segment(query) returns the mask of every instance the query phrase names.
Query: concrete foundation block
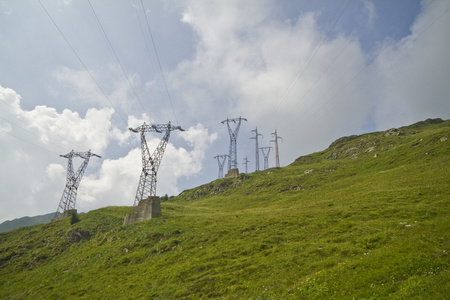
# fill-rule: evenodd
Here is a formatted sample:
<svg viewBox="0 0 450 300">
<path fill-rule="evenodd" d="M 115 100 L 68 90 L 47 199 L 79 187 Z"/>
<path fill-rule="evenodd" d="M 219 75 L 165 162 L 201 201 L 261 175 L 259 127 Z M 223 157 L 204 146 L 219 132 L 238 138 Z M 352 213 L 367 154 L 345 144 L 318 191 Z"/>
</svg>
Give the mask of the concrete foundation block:
<svg viewBox="0 0 450 300">
<path fill-rule="evenodd" d="M 236 169 L 230 169 L 226 175 L 225 174 L 225 178 L 232 177 L 237 177 L 239 175 L 239 171 L 238 168 L 234 168 Z"/>
<path fill-rule="evenodd" d="M 123 225 L 126 225 L 144 221 L 161 216 L 161 206 L 159 197 L 150 197 L 144 200 L 141 200 L 132 212 L 128 213 L 125 218 Z"/>
</svg>

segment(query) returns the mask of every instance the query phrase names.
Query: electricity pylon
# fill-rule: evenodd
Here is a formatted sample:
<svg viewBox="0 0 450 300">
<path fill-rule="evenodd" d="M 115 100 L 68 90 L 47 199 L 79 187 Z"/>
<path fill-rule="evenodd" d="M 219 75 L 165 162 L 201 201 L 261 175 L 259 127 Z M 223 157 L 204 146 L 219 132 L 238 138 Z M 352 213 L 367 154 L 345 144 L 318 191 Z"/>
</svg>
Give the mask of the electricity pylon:
<svg viewBox="0 0 450 300">
<path fill-rule="evenodd" d="M 249 162 L 251 162 L 247 159 L 247 155 L 244 159 L 243 165 L 244 163 L 245 165 L 245 173 L 248 173 L 248 167 L 247 169 L 248 163 Z"/>
<path fill-rule="evenodd" d="M 268 159 L 270 151 L 270 149 L 273 147 L 262 147 L 260 148 L 263 154 L 264 158 L 264 170 L 267 169 L 268 169 Z M 264 151 L 267 150 L 267 152 Z"/>
<path fill-rule="evenodd" d="M 228 118 L 220 123 L 225 124 L 227 124 L 228 129 L 230 137 L 229 159 L 228 164 L 228 171 L 232 169 L 236 169 L 238 167 L 237 158 L 237 137 L 241 123 L 242 120 L 247 121 L 245 118 L 239 117 L 240 118 L 228 119 Z M 236 123 L 237 124 L 233 132 L 232 128 L 231 130 L 230 122 Z"/>
<path fill-rule="evenodd" d="M 73 149 L 71 152 L 65 155 L 60 155 L 61 157 L 68 158 L 68 164 L 66 181 L 66 185 L 62 196 L 55 214 L 54 219 L 59 219 L 65 211 L 75 209 L 77 190 L 80 184 L 83 175 L 88 164 L 89 160 L 91 156 L 95 156 L 100 158 L 101 156 L 93 153 L 89 150 L 88 152 L 76 152 L 75 153 Z M 76 172 L 74 172 L 73 165 L 73 157 L 79 157 L 84 159 L 84 160 Z"/>
<path fill-rule="evenodd" d="M 275 128 L 275 132 L 270 134 L 274 135 L 274 140 L 269 141 L 271 142 L 275 142 L 275 146 L 276 160 L 276 166 L 277 168 L 280 167 L 279 158 L 278 141 L 278 139 L 281 139 L 282 141 L 282 137 L 280 137 L 277 135 L 277 131 Z"/>
<path fill-rule="evenodd" d="M 251 132 L 255 132 L 255 137 L 251 137 L 250 139 L 255 139 L 255 146 L 256 144 L 255 151 L 255 171 L 259 171 L 259 151 L 258 140 L 258 136 L 264 137 L 263 136 L 262 134 L 258 134 L 258 130 L 256 126 L 256 129 L 251 131 Z"/>
<path fill-rule="evenodd" d="M 152 125 L 147 125 L 144 121 L 144 124 L 135 128 L 129 128 L 129 130 L 135 133 L 140 133 L 141 140 L 142 162 L 142 171 L 133 206 L 137 206 L 140 201 L 151 196 L 156 196 L 156 192 L 157 172 L 161 162 L 171 131 L 176 130 L 185 131 L 179 126 L 174 126 L 169 122 L 168 124 Z M 145 136 L 145 132 L 156 132 L 160 133 L 165 132 L 164 136 L 155 150 L 152 155 L 150 155 Z"/>
<path fill-rule="evenodd" d="M 213 158 L 216 158 L 218 162 L 219 170 L 219 174 L 218 178 L 220 179 L 223 178 L 223 170 L 224 164 L 228 155 L 224 154 L 226 155 L 217 155 Z"/>
</svg>

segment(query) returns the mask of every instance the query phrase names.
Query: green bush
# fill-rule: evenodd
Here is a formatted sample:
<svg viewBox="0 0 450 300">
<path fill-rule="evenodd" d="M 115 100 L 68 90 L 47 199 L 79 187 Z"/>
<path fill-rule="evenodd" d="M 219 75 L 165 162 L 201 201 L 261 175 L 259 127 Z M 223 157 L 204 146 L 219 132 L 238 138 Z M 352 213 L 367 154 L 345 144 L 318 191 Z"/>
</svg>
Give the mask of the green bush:
<svg viewBox="0 0 450 300">
<path fill-rule="evenodd" d="M 76 211 L 72 211 L 71 214 L 71 222 L 70 220 L 71 225 L 72 225 L 79 222 L 80 220 L 78 215 Z"/>
</svg>

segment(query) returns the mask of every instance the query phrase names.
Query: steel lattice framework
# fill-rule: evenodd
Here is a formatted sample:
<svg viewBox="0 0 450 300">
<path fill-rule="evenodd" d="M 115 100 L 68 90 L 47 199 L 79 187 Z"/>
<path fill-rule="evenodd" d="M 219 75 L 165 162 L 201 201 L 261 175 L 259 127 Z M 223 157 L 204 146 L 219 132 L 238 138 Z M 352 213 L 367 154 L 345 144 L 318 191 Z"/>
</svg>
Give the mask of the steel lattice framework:
<svg viewBox="0 0 450 300">
<path fill-rule="evenodd" d="M 68 159 L 68 165 L 66 181 L 66 185 L 62 196 L 57 209 L 54 219 L 59 219 L 64 211 L 75 209 L 77 190 L 80 184 L 83 175 L 88 164 L 89 160 L 91 156 L 102 157 L 96 154 L 92 153 L 91 154 L 91 150 L 84 152 L 76 152 L 75 153 L 73 149 L 71 152 L 65 155 L 60 155 L 60 156 Z M 73 157 L 79 157 L 84 159 L 84 160 L 76 172 L 74 172 L 73 163 Z"/>
<path fill-rule="evenodd" d="M 237 137 L 241 123 L 242 120 L 247 121 L 247 119 L 240 117 L 239 118 L 229 119 L 228 118 L 220 123 L 225 124 L 227 124 L 228 129 L 230 137 L 229 159 L 228 164 L 228 170 L 235 169 L 238 167 L 237 158 Z M 234 130 L 231 129 L 230 122 L 237 124 Z"/>
<path fill-rule="evenodd" d="M 270 149 L 273 147 L 262 147 L 260 148 L 263 154 L 264 158 L 264 169 L 265 171 L 268 167 L 268 159 L 270 151 Z M 267 153 L 266 151 L 267 149 Z"/>
<path fill-rule="evenodd" d="M 141 140 L 142 162 L 142 171 L 133 206 L 137 206 L 140 201 L 151 196 L 156 196 L 157 171 L 158 171 L 164 152 L 170 136 L 170 131 L 176 130 L 185 131 L 179 126 L 174 126 L 169 122 L 168 124 L 148 125 L 144 121 L 144 124 L 135 128 L 129 128 L 129 130 L 135 133 L 140 133 Z M 152 155 L 150 155 L 145 136 L 145 132 L 156 132 L 160 133 L 165 132 L 164 136 L 155 150 Z"/>
<path fill-rule="evenodd" d="M 223 178 L 223 169 L 226 159 L 229 156 L 225 154 L 226 155 L 217 155 L 213 158 L 216 158 L 218 163 L 219 169 L 219 173 L 218 177 L 219 179 Z"/>
<path fill-rule="evenodd" d="M 247 159 L 247 155 L 244 159 L 243 165 L 244 163 L 245 165 L 245 173 L 248 173 L 248 169 L 247 166 L 248 168 L 248 163 L 251 162 Z"/>
<path fill-rule="evenodd" d="M 258 130 L 256 126 L 256 129 L 251 131 L 251 132 L 255 132 L 255 137 L 251 137 L 250 139 L 255 139 L 255 171 L 259 171 L 259 151 L 258 138 L 259 136 L 263 137 L 263 135 L 258 133 Z"/>
<path fill-rule="evenodd" d="M 279 158 L 278 142 L 278 138 L 279 139 L 283 140 L 281 136 L 280 138 L 277 133 L 277 131 L 275 128 L 275 132 L 271 134 L 274 135 L 274 140 L 269 141 L 272 142 L 276 143 L 275 144 L 276 161 L 276 167 L 278 168 L 280 167 Z"/>
</svg>

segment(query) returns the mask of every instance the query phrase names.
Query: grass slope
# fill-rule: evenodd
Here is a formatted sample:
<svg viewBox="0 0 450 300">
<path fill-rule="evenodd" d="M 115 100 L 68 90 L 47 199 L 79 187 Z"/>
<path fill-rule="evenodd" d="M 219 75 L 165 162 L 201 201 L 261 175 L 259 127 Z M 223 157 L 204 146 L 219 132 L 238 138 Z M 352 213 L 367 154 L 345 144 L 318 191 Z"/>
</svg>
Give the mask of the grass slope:
<svg viewBox="0 0 450 300">
<path fill-rule="evenodd" d="M 299 158 L 289 166 L 218 180 L 183 193 L 162 204 L 163 217 L 127 226 L 121 225 L 129 207 L 108 207 L 81 215 L 79 223 L 71 225 L 69 219 L 20 229 L 0 235 L 0 298 L 5 299 L 196 299 L 201 298 L 242 299 L 446 299 L 449 294 L 449 195 L 450 121 L 427 120 L 400 129 L 343 138 L 335 142 L 326 150 Z"/>
</svg>

